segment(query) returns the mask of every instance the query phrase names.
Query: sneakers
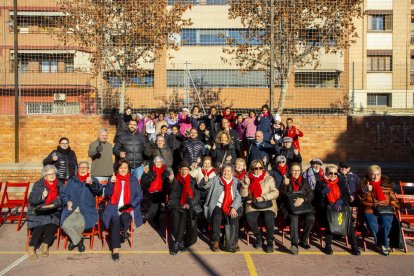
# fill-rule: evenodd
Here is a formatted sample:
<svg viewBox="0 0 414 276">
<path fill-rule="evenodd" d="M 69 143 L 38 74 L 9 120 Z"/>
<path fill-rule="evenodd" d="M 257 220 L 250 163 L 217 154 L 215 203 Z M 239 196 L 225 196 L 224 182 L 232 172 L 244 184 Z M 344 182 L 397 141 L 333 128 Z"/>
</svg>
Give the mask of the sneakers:
<svg viewBox="0 0 414 276">
<path fill-rule="evenodd" d="M 294 245 L 293 244 L 290 248 L 291 253 L 294 255 L 298 255 L 298 250 L 299 252 L 298 247 L 299 246 Z"/>
<path fill-rule="evenodd" d="M 258 249 L 262 248 L 262 244 L 263 246 L 261 236 L 256 236 L 255 241 L 255 243 L 253 245 L 254 248 Z"/>
<path fill-rule="evenodd" d="M 28 249 L 28 254 L 30 259 L 33 260 L 37 259 L 38 257 L 36 253 L 36 250 L 34 246 L 29 246 Z"/>
<path fill-rule="evenodd" d="M 42 256 L 44 257 L 48 257 L 49 255 L 49 245 L 45 243 L 43 243 L 41 244 L 41 248 Z"/>
<path fill-rule="evenodd" d="M 380 249 L 381 254 L 385 256 L 388 256 L 389 255 L 389 251 L 388 248 L 384 247 L 386 246 L 381 246 Z"/>
</svg>

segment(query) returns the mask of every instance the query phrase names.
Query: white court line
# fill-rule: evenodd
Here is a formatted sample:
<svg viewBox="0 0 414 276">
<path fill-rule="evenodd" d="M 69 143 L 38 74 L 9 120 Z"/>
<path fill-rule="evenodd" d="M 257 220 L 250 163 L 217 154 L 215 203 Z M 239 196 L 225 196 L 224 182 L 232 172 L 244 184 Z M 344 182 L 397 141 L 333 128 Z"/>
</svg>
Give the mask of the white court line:
<svg viewBox="0 0 414 276">
<path fill-rule="evenodd" d="M 1 271 L 0 272 L 0 276 L 4 275 L 12 269 L 17 266 L 25 260 L 28 256 L 26 253 L 25 255 L 24 255 L 17 260 Z"/>
</svg>

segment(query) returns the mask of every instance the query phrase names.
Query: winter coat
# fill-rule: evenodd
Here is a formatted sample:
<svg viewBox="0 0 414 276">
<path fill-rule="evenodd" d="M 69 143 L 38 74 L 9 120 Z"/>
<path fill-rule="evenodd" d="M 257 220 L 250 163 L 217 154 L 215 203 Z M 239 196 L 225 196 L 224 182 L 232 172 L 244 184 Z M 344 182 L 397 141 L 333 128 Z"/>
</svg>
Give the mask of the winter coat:
<svg viewBox="0 0 414 276">
<path fill-rule="evenodd" d="M 143 193 L 141 187 L 138 182 L 138 181 L 135 177 L 131 175 L 130 180 L 130 203 L 133 209 L 133 214 L 131 213 L 133 220 L 137 228 L 143 224 L 143 219 L 141 209 L 141 202 L 143 199 Z M 115 205 L 112 204 L 110 200 L 108 200 L 107 204 L 103 213 L 103 221 L 107 230 L 109 227 L 112 216 L 118 215 L 118 203 Z M 105 197 L 109 197 L 113 194 L 114 183 L 110 182 L 105 186 L 104 195 Z"/>
<path fill-rule="evenodd" d="M 68 181 L 64 187 L 62 187 L 59 198 L 60 197 L 62 204 L 62 209 L 61 224 L 62 226 L 67 217 L 69 217 L 76 208 L 79 207 L 81 213 L 84 218 L 85 222 L 85 229 L 89 229 L 95 226 L 97 222 L 98 218 L 98 212 L 96 208 L 96 196 L 99 196 L 102 192 L 102 186 L 96 178 L 92 178 L 94 182 L 90 185 L 80 181 L 77 175 Z M 69 211 L 67 207 L 67 202 L 70 201 L 73 203 L 72 207 L 72 211 Z"/>
<path fill-rule="evenodd" d="M 95 177 L 100 177 L 104 176 L 105 177 L 113 175 L 113 164 L 112 157 L 113 151 L 112 144 L 108 142 L 101 142 L 98 140 L 96 140 L 89 145 L 88 156 L 92 159 L 91 170 L 91 175 Z"/>
<path fill-rule="evenodd" d="M 313 191 L 318 184 L 318 183 L 322 182 L 322 185 L 324 180 L 322 179 L 321 178 L 318 173 L 314 172 L 313 168 L 311 167 L 310 167 L 305 171 L 303 172 L 302 177 L 306 179 L 309 184 L 309 185 Z M 319 169 L 322 170 L 322 168 Z"/>
<path fill-rule="evenodd" d="M 251 212 L 254 211 L 269 211 L 267 210 L 273 211 L 276 216 L 278 208 L 276 202 L 277 197 L 278 199 L 279 193 L 279 192 L 275 185 L 275 181 L 274 179 L 270 174 L 266 173 L 266 175 L 262 181 L 260 183 L 262 189 L 262 193 L 261 197 L 266 201 L 271 200 L 272 202 L 272 207 L 264 209 L 256 209 L 248 203 L 246 203 L 246 208 L 245 213 Z M 244 182 L 246 181 L 242 181 L 241 186 L 240 193 L 242 197 L 248 197 L 249 195 L 249 185 Z"/>
<path fill-rule="evenodd" d="M 171 149 L 166 145 L 165 144 L 163 148 L 158 148 L 157 144 L 151 143 L 147 146 L 145 150 L 145 154 L 150 158 L 151 163 L 151 165 L 155 157 L 162 157 L 167 168 L 172 168 L 173 160 Z"/>
<path fill-rule="evenodd" d="M 42 195 L 45 189 L 47 189 L 49 193 L 51 191 L 46 187 L 44 178 L 42 178 L 35 183 L 32 189 L 28 199 L 29 206 L 27 216 L 28 216 L 27 221 L 28 228 L 31 229 L 48 224 L 52 224 L 59 225 L 61 214 L 61 201 L 59 197 L 60 190 L 64 183 L 59 180 L 57 186 L 58 196 L 55 200 L 50 203 L 56 208 L 51 209 L 50 213 L 47 214 L 37 215 L 34 214 L 34 207 L 40 207 L 45 205 L 45 199 L 42 199 Z"/>
<path fill-rule="evenodd" d="M 212 141 L 210 134 L 211 133 L 206 134 L 205 131 L 198 130 L 198 140 L 200 140 L 205 145 L 210 145 Z"/>
<path fill-rule="evenodd" d="M 142 189 L 145 195 L 149 190 L 152 183 L 156 178 L 156 174 L 153 170 L 152 167 L 147 174 L 144 172 L 141 178 L 140 183 Z M 163 183 L 162 190 L 164 191 L 168 191 L 169 187 L 169 182 L 168 178 L 170 173 L 166 168 L 162 176 Z"/>
<path fill-rule="evenodd" d="M 209 130 L 211 134 L 211 137 L 215 137 L 218 132 L 220 131 L 221 121 L 223 117 L 221 115 L 217 115 L 212 116 L 211 120 L 207 114 L 204 118 L 205 123 L 206 122 L 207 127 Z"/>
<path fill-rule="evenodd" d="M 200 115 L 196 116 L 195 115 L 191 115 L 190 120 L 192 128 L 198 129 L 199 126 L 201 122 L 204 122 L 204 117 Z"/>
<path fill-rule="evenodd" d="M 207 189 L 211 187 L 205 187 L 204 176 L 202 172 L 202 168 L 200 167 L 195 168 L 197 169 L 191 168 L 190 174 L 194 179 L 195 177 L 197 185 L 199 189 Z M 216 174 L 214 171 L 209 175 L 209 179 L 213 178 L 217 175 Z"/>
<path fill-rule="evenodd" d="M 237 134 L 237 139 L 240 141 L 244 140 L 245 137 L 246 129 L 243 125 L 243 123 L 239 123 L 239 122 L 235 124 L 234 129 Z"/>
<path fill-rule="evenodd" d="M 383 175 L 382 178 L 381 188 L 386 198 L 386 205 L 382 202 L 379 204 L 378 200 L 374 199 L 373 192 L 369 192 L 367 186 L 369 182 L 369 178 L 364 178 L 361 182 L 361 186 L 358 192 L 358 198 L 360 202 L 360 213 L 366 213 L 370 214 L 374 213 L 374 206 L 379 205 L 386 206 L 390 206 L 396 211 L 399 207 L 398 198 L 397 200 L 396 195 L 392 188 L 393 185 L 391 181 L 388 177 Z"/>
<path fill-rule="evenodd" d="M 284 137 L 291 137 L 293 140 L 292 144 L 296 150 L 297 149 L 300 150 L 299 137 L 303 137 L 304 133 L 299 130 L 298 132 L 300 133 L 298 134 L 296 134 L 296 130 L 298 130 L 294 125 L 290 129 L 286 128 L 284 133 Z"/>
<path fill-rule="evenodd" d="M 291 213 L 289 197 L 294 191 L 291 181 L 290 177 L 289 176 L 290 183 L 287 185 L 283 183 L 282 184 L 279 189 L 281 197 L 280 203 L 281 212 L 282 212 L 284 219 L 285 217 L 286 219 L 287 215 Z M 299 191 L 303 193 L 304 204 L 305 203 L 312 203 L 314 198 L 314 193 L 306 179 L 302 178 L 302 183 L 299 189 Z"/>
<path fill-rule="evenodd" d="M 205 157 L 205 145 L 200 141 L 196 139 L 195 140 L 191 139 L 186 139 L 182 144 L 181 148 L 182 158 L 188 162 L 189 162 L 189 164 L 197 163 L 197 159 L 199 158 L 201 159 L 204 155 Z"/>
<path fill-rule="evenodd" d="M 216 144 L 216 149 L 212 149 L 210 153 L 211 156 L 213 160 L 213 166 L 219 169 L 222 165 L 227 164 L 226 160 L 228 156 L 231 156 L 231 160 L 229 164 L 234 165 L 235 161 L 237 158 L 235 149 L 232 143 L 230 143 L 226 145 L 222 144 Z"/>
<path fill-rule="evenodd" d="M 257 116 L 255 122 L 255 123 L 257 127 L 256 131 L 262 131 L 264 135 L 264 140 L 268 142 L 269 142 L 272 134 L 272 131 L 274 119 L 272 115 L 270 113 L 269 116 L 266 117 L 262 116 L 264 117 Z"/>
<path fill-rule="evenodd" d="M 294 147 L 293 146 L 289 148 L 282 148 L 279 155 L 286 157 L 287 162 L 288 166 L 289 166 L 294 163 L 299 163 L 301 166 L 302 161 L 302 157 L 299 151 L 298 155 L 295 155 L 294 151 Z"/>
<path fill-rule="evenodd" d="M 358 175 L 351 172 L 350 172 L 346 175 L 340 174 L 339 176 L 342 180 L 342 177 L 347 186 L 350 194 L 351 196 L 355 197 L 360 187 L 361 181 Z"/>
<path fill-rule="evenodd" d="M 218 176 L 217 176 L 209 180 L 209 182 L 212 182 L 204 207 L 204 214 L 207 220 L 211 223 L 211 217 L 214 210 L 217 205 L 219 200 L 221 196 L 224 192 L 224 185 L 221 180 Z M 233 200 L 230 208 L 237 210 L 242 206 L 241 196 L 238 190 L 239 181 L 233 176 L 233 183 L 231 188 L 233 196 Z M 224 197 L 223 200 L 224 202 Z"/>
<path fill-rule="evenodd" d="M 43 161 L 43 166 L 50 165 L 54 165 L 57 170 L 57 175 L 58 179 L 62 180 L 66 180 L 74 176 L 77 171 L 78 165 L 77 158 L 75 152 L 69 147 L 64 151 L 59 145 L 56 150 L 52 151 Z M 59 156 L 57 161 L 52 160 L 54 155 Z"/>
<path fill-rule="evenodd" d="M 178 118 L 178 122 L 180 126 L 180 132 L 182 136 L 186 138 L 188 137 L 187 132 L 188 131 L 192 128 L 191 122 L 190 115 L 187 115 L 185 118 L 182 113 L 179 113 Z"/>
<path fill-rule="evenodd" d="M 223 111 L 222 116 L 223 119 L 228 119 L 229 123 L 229 127 L 231 127 L 231 129 L 234 125 L 236 120 L 236 116 L 234 112 L 229 112 L 231 113 L 227 115 L 225 112 L 226 111 Z"/>
<path fill-rule="evenodd" d="M 182 192 L 182 188 L 183 186 L 176 180 L 178 179 L 174 179 L 172 183 L 169 183 L 169 195 L 168 208 L 171 209 L 177 209 L 181 208 L 181 204 L 180 204 Z M 193 192 L 193 197 L 191 200 L 188 196 L 186 204 L 187 203 L 192 207 L 199 203 L 200 195 L 199 191 L 196 187 L 196 181 L 195 179 L 191 177 L 191 180 L 190 185 Z"/>
<path fill-rule="evenodd" d="M 240 144 L 237 136 L 237 132 L 233 129 L 231 128 L 226 131 L 225 129 L 221 129 L 221 131 L 225 131 L 230 135 L 231 139 L 233 142 L 234 147 L 236 152 L 239 152 L 240 150 Z"/>
<path fill-rule="evenodd" d="M 249 166 L 252 161 L 255 160 L 263 160 L 264 157 L 266 157 L 268 162 L 272 161 L 271 160 L 272 155 L 278 155 L 280 150 L 278 146 L 270 144 L 270 143 L 263 140 L 259 143 L 254 142 L 250 145 L 247 158 L 247 166 Z"/>
<path fill-rule="evenodd" d="M 118 157 L 122 151 L 126 152 L 126 158 L 130 163 L 130 169 L 134 169 L 142 165 L 144 158 L 143 154 L 146 146 L 146 141 L 144 136 L 136 131 L 133 133 L 129 132 L 121 134 L 113 149 L 113 153 Z"/>
<path fill-rule="evenodd" d="M 270 171 L 269 172 L 270 175 L 274 177 L 276 184 L 276 188 L 278 189 L 284 184 L 282 183 L 284 178 L 279 169 L 278 166 L 274 166 L 274 168 Z M 289 168 L 286 164 L 287 168 L 286 171 L 286 175 L 289 179 L 290 175 Z"/>
<path fill-rule="evenodd" d="M 255 123 L 256 119 L 256 117 L 253 118 L 247 117 L 243 122 L 242 124 L 245 129 L 246 129 L 245 136 L 248 138 L 255 138 L 255 135 L 257 127 Z"/>
<path fill-rule="evenodd" d="M 132 115 L 128 116 L 122 113 L 120 113 L 116 116 L 111 114 L 112 117 L 113 115 L 116 122 L 116 131 L 115 135 L 114 140 L 115 143 L 122 134 L 128 132 L 128 124 L 130 119 L 132 119 Z"/>
</svg>

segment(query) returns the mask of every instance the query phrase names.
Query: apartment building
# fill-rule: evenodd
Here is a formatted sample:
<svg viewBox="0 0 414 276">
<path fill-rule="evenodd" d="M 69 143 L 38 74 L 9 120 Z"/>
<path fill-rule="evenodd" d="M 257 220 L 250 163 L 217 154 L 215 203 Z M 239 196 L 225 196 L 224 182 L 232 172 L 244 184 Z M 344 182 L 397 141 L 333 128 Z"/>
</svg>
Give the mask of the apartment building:
<svg viewBox="0 0 414 276">
<path fill-rule="evenodd" d="M 268 72 L 259 70 L 247 72 L 241 72 L 239 67 L 222 61 L 223 49 L 226 45 L 225 37 L 241 39 L 241 34 L 244 30 L 239 20 L 228 20 L 228 6 L 225 0 L 189 0 L 193 5 L 192 9 L 185 13 L 185 18 L 192 18 L 193 24 L 174 36 L 181 44 L 180 51 L 167 51 L 152 64 L 147 64 L 148 75 L 144 78 L 132 75 L 127 87 L 126 95 L 127 103 L 137 109 L 172 108 L 179 106 L 176 99 L 186 105 L 200 104 L 199 95 L 204 105 L 215 104 L 241 109 L 258 108 L 269 101 L 269 83 Z M 120 88 L 120 81 L 108 72 L 90 73 L 89 49 L 83 49 L 76 45 L 63 46 L 60 40 L 49 33 L 62 14 L 56 6 L 56 0 L 42 0 L 38 1 L 20 0 L 17 15 L 19 30 L 19 38 L 20 114 L 42 114 L 93 113 L 103 109 L 108 109 L 116 104 L 116 94 Z M 328 112 L 346 108 L 349 95 L 353 96 L 351 84 L 355 84 L 355 93 L 358 105 L 376 100 L 381 101 L 381 93 L 389 93 L 371 86 L 375 78 L 385 82 L 387 78 L 377 72 L 367 72 L 369 54 L 385 54 L 395 49 L 392 59 L 393 65 L 408 57 L 401 53 L 401 31 L 368 32 L 368 19 L 358 21 L 358 28 L 363 30 L 357 43 L 351 50 L 336 54 L 322 55 L 320 65 L 317 69 L 310 66 L 296 68 L 294 75 L 290 82 L 285 106 L 287 111 L 298 112 Z M 13 69 L 13 0 L 0 0 L 0 114 L 13 114 Z M 407 1 L 366 1 L 366 10 L 405 12 L 403 7 L 411 8 Z M 395 100 L 394 91 L 406 91 L 397 85 L 403 82 L 404 77 L 390 71 L 392 82 L 390 89 Z M 372 39 L 385 39 L 385 45 L 379 47 Z M 355 81 L 351 79 L 351 63 L 355 62 L 354 68 Z M 275 88 L 275 105 L 277 103 L 280 86 Z M 409 17 L 408 19 L 405 32 L 409 32 Z M 405 6 L 396 3 L 407 2 Z M 167 0 L 171 5 L 175 0 Z"/>
<path fill-rule="evenodd" d="M 364 0 L 365 17 L 355 22 L 359 36 L 356 44 L 352 45 L 349 51 L 350 75 L 350 96 L 355 95 L 355 111 L 382 113 L 387 112 L 408 112 L 413 108 L 414 78 L 414 0 Z"/>
</svg>

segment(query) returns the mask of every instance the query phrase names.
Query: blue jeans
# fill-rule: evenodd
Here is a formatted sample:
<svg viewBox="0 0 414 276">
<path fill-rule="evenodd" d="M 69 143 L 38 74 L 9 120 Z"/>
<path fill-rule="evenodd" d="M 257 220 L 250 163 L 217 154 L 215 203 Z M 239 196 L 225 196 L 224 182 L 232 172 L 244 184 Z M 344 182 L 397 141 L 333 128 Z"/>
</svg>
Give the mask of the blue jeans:
<svg viewBox="0 0 414 276">
<path fill-rule="evenodd" d="M 372 234 L 374 238 L 375 242 L 377 246 L 383 246 L 389 249 L 389 245 L 388 236 L 390 232 L 393 220 L 393 216 L 391 215 L 378 216 L 374 214 L 370 214 L 368 213 L 363 215 L 364 221 L 366 222 L 368 229 Z"/>
<path fill-rule="evenodd" d="M 144 170 L 144 166 L 140 165 L 142 166 L 136 167 L 138 168 L 131 169 L 131 175 L 135 176 L 138 180 L 139 182 L 143 174 Z"/>
</svg>

